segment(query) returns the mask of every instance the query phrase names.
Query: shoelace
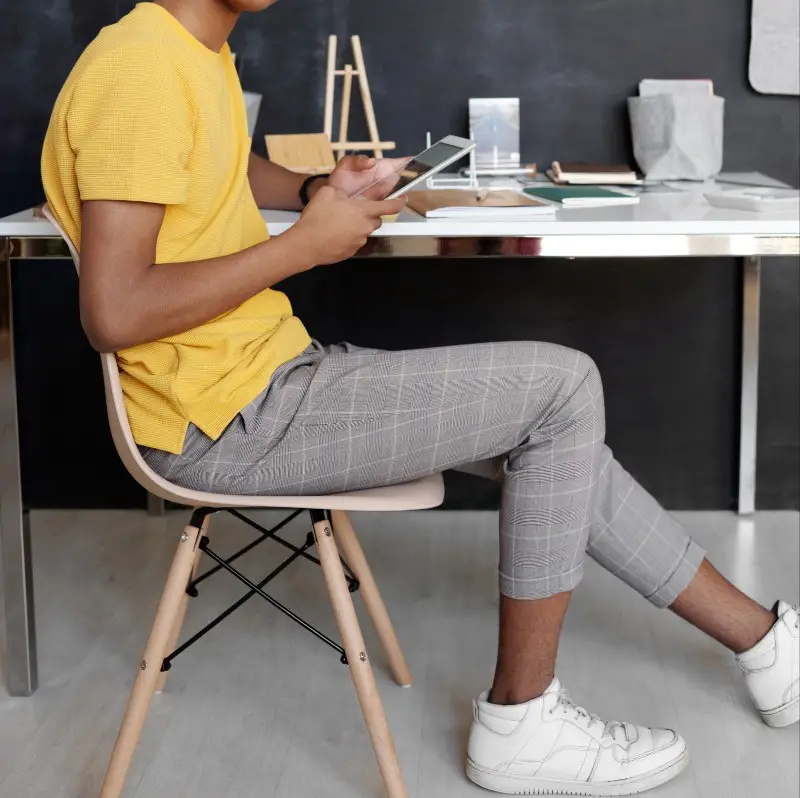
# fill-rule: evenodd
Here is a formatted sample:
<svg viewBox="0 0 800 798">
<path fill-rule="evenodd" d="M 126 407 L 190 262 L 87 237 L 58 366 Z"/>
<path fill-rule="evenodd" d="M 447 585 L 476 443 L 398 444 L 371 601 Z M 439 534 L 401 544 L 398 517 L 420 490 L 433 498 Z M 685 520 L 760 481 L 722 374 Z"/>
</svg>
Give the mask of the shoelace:
<svg viewBox="0 0 800 798">
<path fill-rule="evenodd" d="M 617 729 L 621 729 L 625 733 L 626 724 L 618 721 L 605 721 L 599 716 L 574 703 L 566 690 L 562 689 L 559 694 L 557 706 L 563 710 L 566 716 L 572 715 L 589 720 L 588 727 L 590 729 L 595 722 L 603 725 L 603 732 L 602 737 L 610 736 L 614 742 L 618 742 L 614 734 Z M 625 737 L 627 741 L 627 734 Z"/>
</svg>

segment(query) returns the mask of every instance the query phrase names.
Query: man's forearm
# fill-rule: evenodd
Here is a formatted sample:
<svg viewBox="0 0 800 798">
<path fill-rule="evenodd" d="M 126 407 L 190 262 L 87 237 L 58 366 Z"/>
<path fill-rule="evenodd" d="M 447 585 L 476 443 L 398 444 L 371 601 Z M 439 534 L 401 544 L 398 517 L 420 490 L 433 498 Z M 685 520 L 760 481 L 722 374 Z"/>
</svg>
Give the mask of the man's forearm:
<svg viewBox="0 0 800 798">
<path fill-rule="evenodd" d="M 120 297 L 120 307 L 125 306 L 125 313 L 116 314 L 112 322 L 105 314 L 101 325 L 87 314 L 87 310 L 98 305 L 89 294 L 91 286 L 81 282 L 81 304 L 83 325 L 94 347 L 101 351 L 116 351 L 174 335 L 199 326 L 240 305 L 261 291 L 313 266 L 301 248 L 285 234 L 232 255 L 201 261 L 155 265 L 146 272 L 125 284 L 115 286 L 114 293 Z"/>
<path fill-rule="evenodd" d="M 259 208 L 282 210 L 302 210 L 302 205 L 299 194 L 301 186 L 308 176 L 295 173 L 283 167 L 273 163 L 251 152 L 249 162 L 248 176 L 254 197 Z M 309 197 L 327 181 L 320 179 L 314 181 L 309 188 Z"/>
</svg>

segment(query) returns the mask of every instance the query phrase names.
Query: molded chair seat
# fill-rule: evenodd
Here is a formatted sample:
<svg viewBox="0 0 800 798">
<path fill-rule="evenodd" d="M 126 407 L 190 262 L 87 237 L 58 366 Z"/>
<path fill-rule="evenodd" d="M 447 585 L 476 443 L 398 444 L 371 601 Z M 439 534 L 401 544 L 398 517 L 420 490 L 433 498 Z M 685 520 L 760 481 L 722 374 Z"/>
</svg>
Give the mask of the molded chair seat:
<svg viewBox="0 0 800 798">
<path fill-rule="evenodd" d="M 113 354 L 102 354 L 102 363 L 108 416 L 115 447 L 126 468 L 136 481 L 149 492 L 165 500 L 194 507 L 229 508 L 281 508 L 388 512 L 427 509 L 441 505 L 444 497 L 444 486 L 441 474 L 434 474 L 411 482 L 337 494 L 308 496 L 290 496 L 234 495 L 210 493 L 183 488 L 160 477 L 146 464 L 135 443 L 126 414 L 116 359 Z"/>
</svg>

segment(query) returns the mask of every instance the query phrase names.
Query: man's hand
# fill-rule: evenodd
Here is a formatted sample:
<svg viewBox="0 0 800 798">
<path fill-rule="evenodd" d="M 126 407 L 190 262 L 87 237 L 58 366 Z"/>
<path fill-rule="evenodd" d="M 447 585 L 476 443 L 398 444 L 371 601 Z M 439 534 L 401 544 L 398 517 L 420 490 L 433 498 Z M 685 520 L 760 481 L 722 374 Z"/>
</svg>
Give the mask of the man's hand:
<svg viewBox="0 0 800 798">
<path fill-rule="evenodd" d="M 311 183 L 308 193 L 312 196 L 325 185 L 329 185 L 350 198 L 377 181 L 379 182 L 361 195 L 364 199 L 382 200 L 393 190 L 399 179 L 398 169 L 408 163 L 409 158 L 378 160 L 362 156 L 347 156 L 339 161 L 331 175 L 326 180 L 317 180 Z M 251 152 L 248 171 L 251 188 L 258 207 L 285 210 L 302 210 L 299 193 L 300 188 L 306 176 L 292 172 Z"/>
<path fill-rule="evenodd" d="M 348 197 L 353 196 L 372 184 L 377 183 L 361 195 L 364 199 L 375 200 L 382 200 L 392 192 L 400 177 L 399 169 L 409 162 L 410 158 L 384 159 L 371 158 L 364 155 L 347 156 L 340 160 L 328 180 L 328 185 L 338 190 Z"/>
<path fill-rule="evenodd" d="M 370 235 L 382 225 L 382 217 L 399 213 L 406 206 L 405 198 L 381 201 L 357 198 L 353 199 L 327 184 L 317 191 L 295 225 L 278 238 L 290 240 L 311 266 L 332 264 L 348 259 L 365 245 Z"/>
</svg>

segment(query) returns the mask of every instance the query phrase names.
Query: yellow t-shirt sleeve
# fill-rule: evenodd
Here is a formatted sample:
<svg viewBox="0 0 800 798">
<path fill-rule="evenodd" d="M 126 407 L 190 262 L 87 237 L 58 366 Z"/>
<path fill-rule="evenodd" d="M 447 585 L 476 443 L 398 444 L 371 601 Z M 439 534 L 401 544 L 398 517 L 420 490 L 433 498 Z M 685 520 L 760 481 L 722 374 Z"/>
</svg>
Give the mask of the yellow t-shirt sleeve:
<svg viewBox="0 0 800 798">
<path fill-rule="evenodd" d="M 111 53 L 91 66 L 73 95 L 66 121 L 70 144 L 75 154 L 75 171 L 81 200 L 110 200 L 146 202 L 165 205 L 183 204 L 186 200 L 189 181 L 187 166 L 193 147 L 193 111 L 182 88 L 180 76 L 161 47 L 131 47 Z"/>
</svg>

